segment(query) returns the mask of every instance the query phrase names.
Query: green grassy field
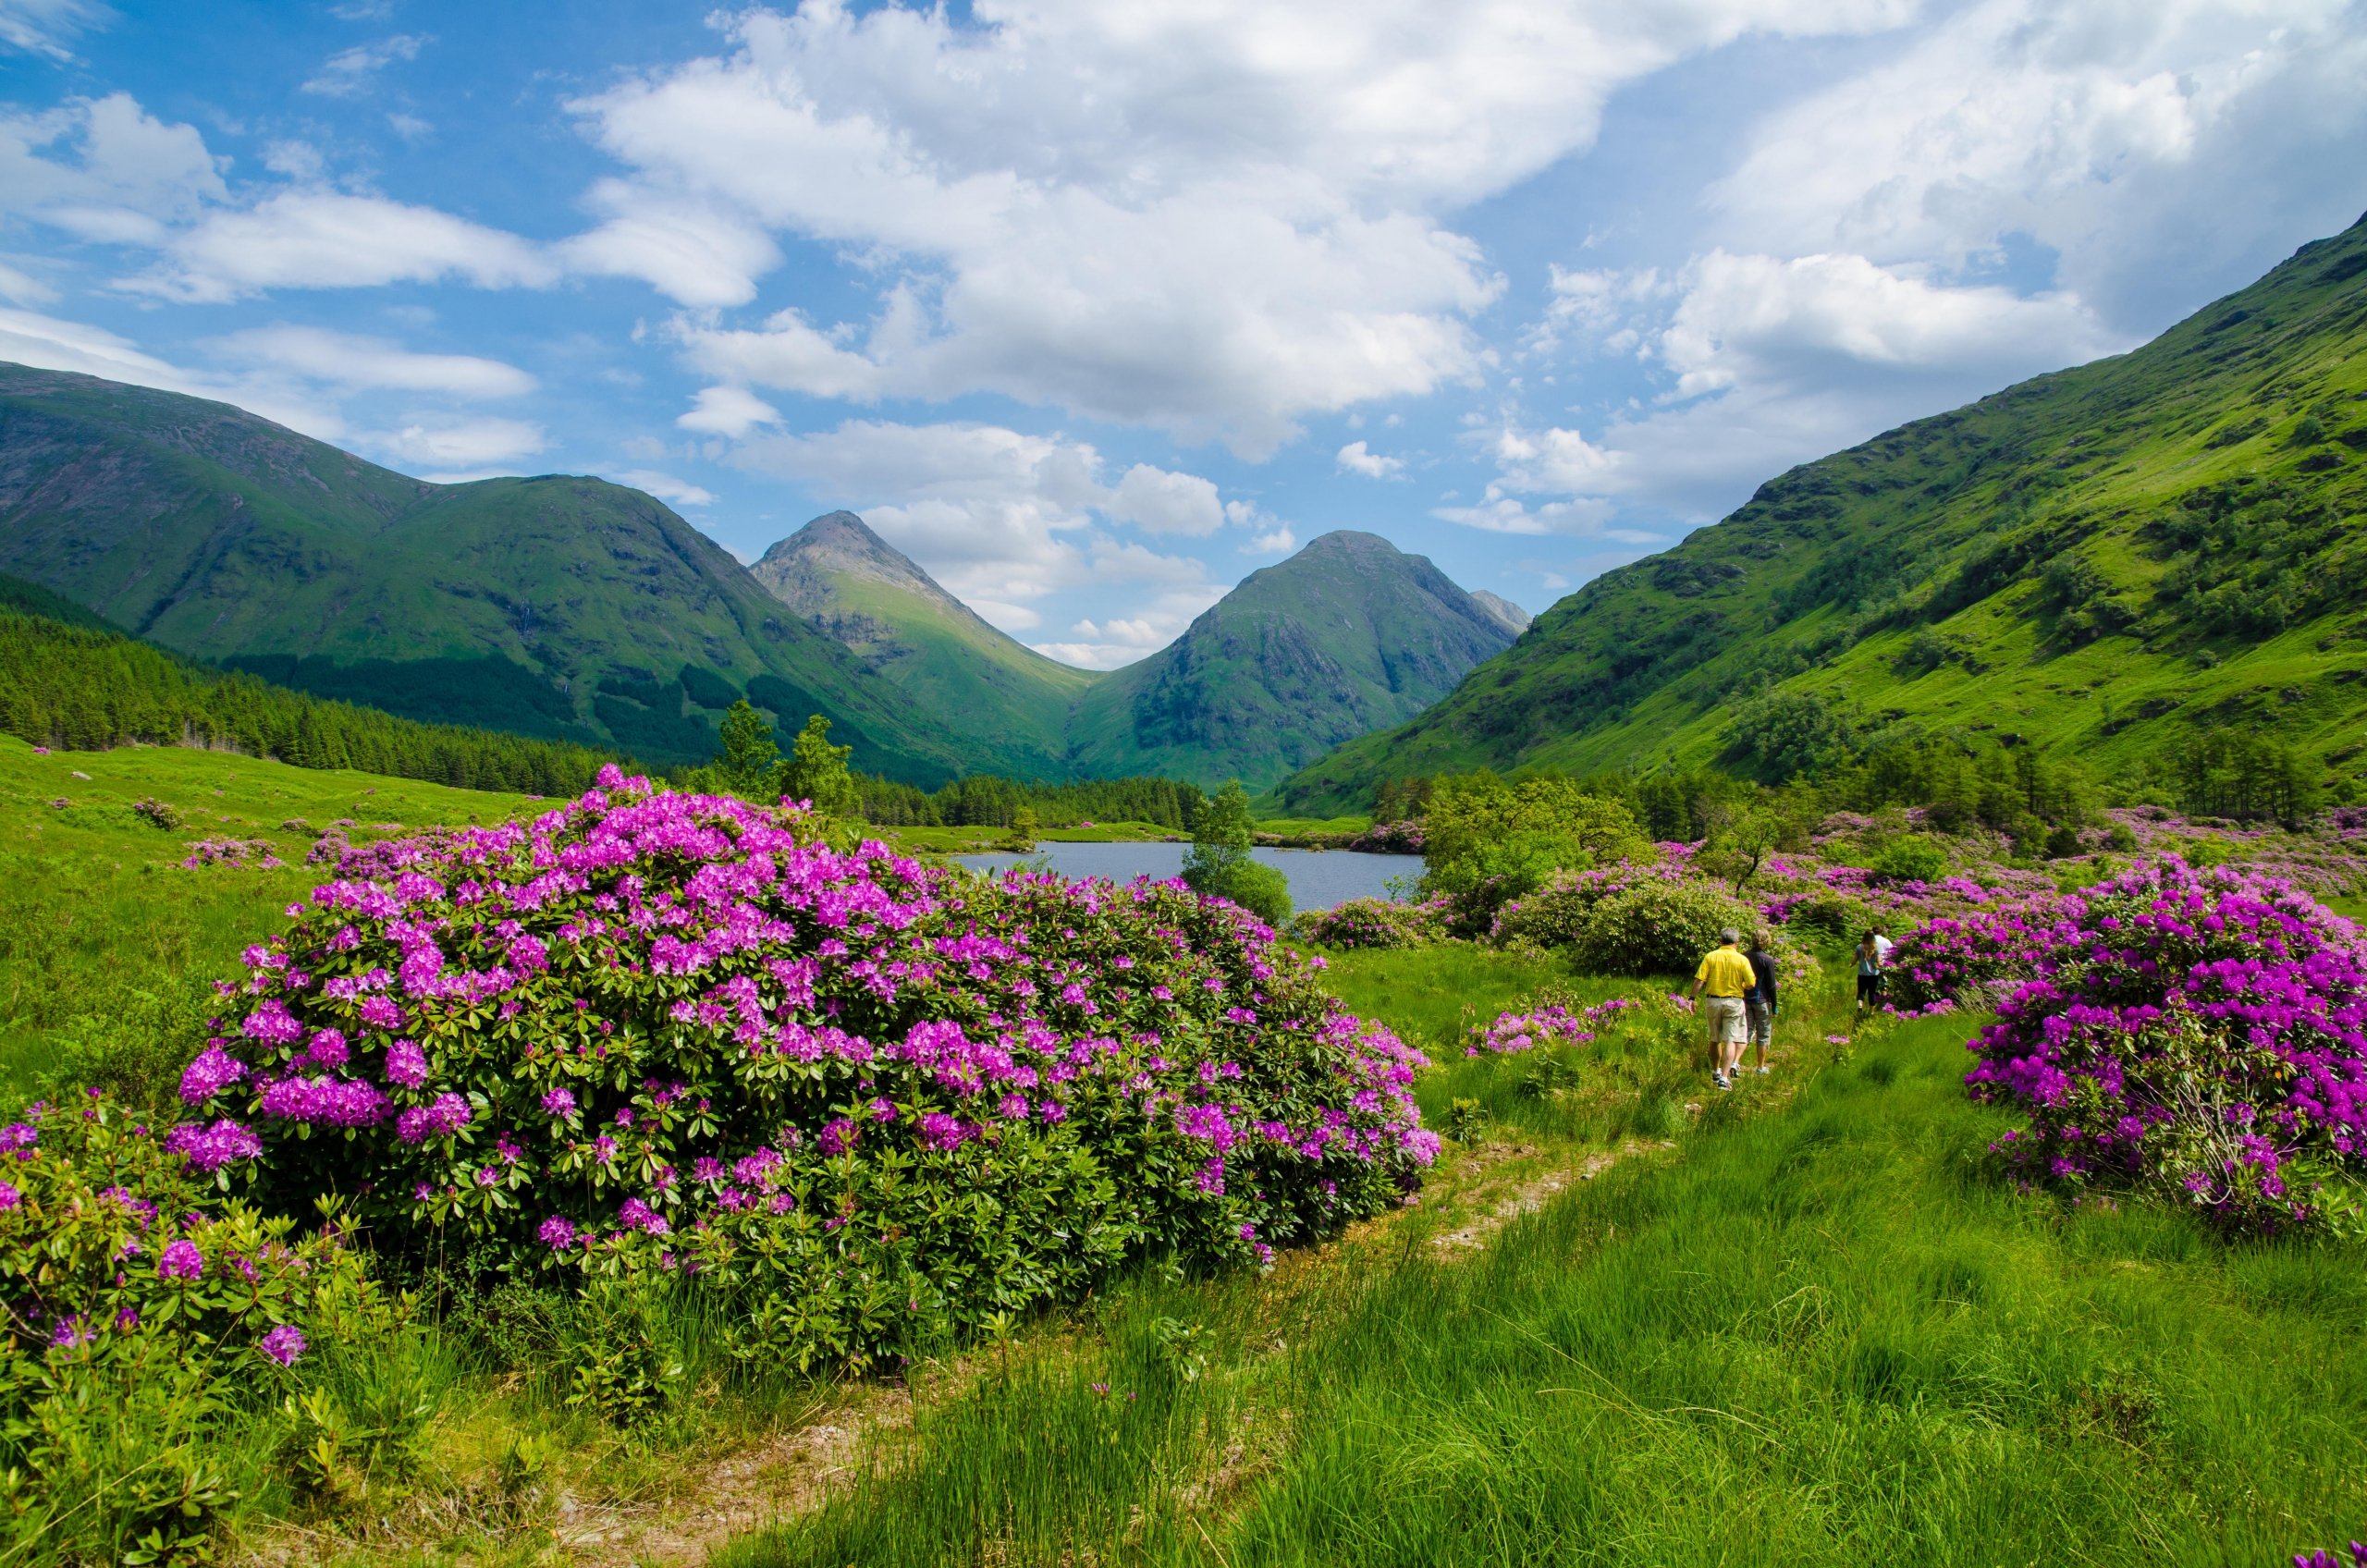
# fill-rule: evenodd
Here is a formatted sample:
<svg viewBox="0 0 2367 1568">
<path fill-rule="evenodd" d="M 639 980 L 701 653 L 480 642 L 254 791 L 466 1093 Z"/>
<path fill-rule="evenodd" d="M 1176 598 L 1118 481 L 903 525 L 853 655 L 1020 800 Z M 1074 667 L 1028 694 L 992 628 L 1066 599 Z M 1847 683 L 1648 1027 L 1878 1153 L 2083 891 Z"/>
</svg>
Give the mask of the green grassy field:
<svg viewBox="0 0 2367 1568">
<path fill-rule="evenodd" d="M 500 821 L 534 806 L 528 797 L 470 791 L 355 772 L 306 770 L 223 753 L 152 747 L 41 754 L 17 739 L 0 736 L 0 1092 L 22 1093 L 78 1075 L 145 1094 L 178 1071 L 191 1029 L 208 1008 L 207 982 L 231 974 L 239 949 L 271 929 L 278 912 L 324 878 L 303 864 L 308 848 L 338 822 L 352 843 L 432 824 Z M 282 868 L 181 867 L 192 841 L 224 839 L 268 842 Z M 164 802 L 181 821 L 169 829 L 133 811 L 143 799 Z"/>
<path fill-rule="evenodd" d="M 1428 1121 L 1454 1132 L 1416 1205 L 1254 1274 L 1188 1280 L 1147 1264 L 1082 1305 L 1034 1315 L 1009 1341 L 916 1363 L 902 1379 L 842 1382 L 730 1370 L 695 1311 L 661 1315 L 654 1327 L 686 1390 L 656 1424 L 626 1432 L 566 1404 L 577 1326 L 546 1295 L 450 1296 L 423 1278 L 418 1327 L 386 1342 L 339 1350 L 329 1386 L 368 1438 L 344 1492 L 305 1486 L 288 1415 L 264 1404 L 220 1430 L 235 1559 L 387 1563 L 703 1562 L 754 1568 L 792 1564 L 1918 1563 L 2269 1564 L 2362 1532 L 2367 1280 L 2341 1245 L 2219 1242 L 2182 1215 L 2064 1205 L 2011 1190 L 1983 1160 L 2007 1120 L 1962 1096 L 1964 1020 L 1856 1031 L 1837 981 L 1795 991 L 1768 1076 L 1718 1095 L 1689 1025 L 1654 1023 L 1576 1048 L 1466 1058 L 1466 1031 L 1509 1008 L 1666 989 L 1571 974 L 1559 960 L 1450 946 L 1330 956 L 1333 988 L 1431 1054 L 1417 1089 Z M 533 802 L 185 751 L 35 754 L 0 741 L 0 1071 L 17 1098 L 89 1075 L 162 1100 L 190 1047 L 206 987 L 319 872 L 178 868 L 186 839 L 261 837 L 295 863 L 322 826 L 497 819 Z M 129 808 L 161 799 L 188 820 L 166 832 Z"/>
<path fill-rule="evenodd" d="M 1016 1353 L 877 1449 L 853 1487 L 803 1524 L 743 1541 L 722 1560 L 737 1568 L 852 1562 L 1490 1563 L 2271 1563 L 2359 1531 L 2367 1355 L 2356 1331 L 2367 1291 L 2349 1252 L 2303 1245 L 2222 1246 L 2176 1214 L 2067 1209 L 2012 1191 L 1981 1169 L 1981 1150 L 2007 1123 L 1962 1098 L 1960 1022 L 1913 1024 L 1813 1073 L 1788 1102 L 1776 1094 L 1717 1100 L 1662 1158 L 1627 1160 L 1512 1222 L 1484 1249 L 1439 1245 L 1453 1218 L 1420 1210 L 1342 1246 L 1343 1258 L 1198 1290 L 1149 1282 L 1081 1326 L 1086 1342 Z"/>
</svg>

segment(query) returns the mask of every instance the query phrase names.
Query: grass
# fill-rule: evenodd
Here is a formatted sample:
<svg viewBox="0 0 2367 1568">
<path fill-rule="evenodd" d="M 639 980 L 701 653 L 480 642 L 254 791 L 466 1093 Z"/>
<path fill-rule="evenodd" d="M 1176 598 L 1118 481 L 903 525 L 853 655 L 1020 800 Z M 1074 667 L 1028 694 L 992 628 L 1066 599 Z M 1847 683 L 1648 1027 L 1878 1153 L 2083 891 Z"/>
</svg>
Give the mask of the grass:
<svg viewBox="0 0 2367 1568">
<path fill-rule="evenodd" d="M 2222 1244 L 2178 1213 L 2068 1208 L 1999 1183 L 1981 1155 L 2006 1121 L 1962 1097 L 1960 1022 L 1911 1024 L 1814 1073 L 1794 1100 L 1714 1103 L 1664 1159 L 1631 1161 L 1563 1194 L 1477 1254 L 1433 1245 L 1445 1219 L 1422 1210 L 1343 1245 L 1331 1267 L 1299 1259 L 1263 1287 L 1144 1285 L 1091 1322 L 1089 1346 L 1024 1350 L 916 1422 L 828 1508 L 799 1525 L 744 1540 L 720 1561 L 733 1568 L 852 1562 L 1446 1563 L 2269 1563 L 2359 1531 L 2357 1476 L 2367 1455 L 2367 1350 L 2356 1333 L 2367 1290 L 2349 1251 L 2303 1243 Z"/>
<path fill-rule="evenodd" d="M 377 1432 L 327 1499 L 291 1471 L 291 1418 L 261 1405 L 218 1435 L 240 1549 L 371 1562 L 566 1562 L 561 1491 L 589 1518 L 702 1517 L 720 1464 L 798 1428 L 852 1435 L 760 1473 L 791 1516 L 719 1551 L 724 1568 L 835 1564 L 1766 1563 L 2265 1563 L 2361 1532 L 2356 1477 L 2367 1463 L 2367 1283 L 2350 1249 L 2297 1243 L 2222 1243 L 2181 1214 L 2064 1206 L 2001 1184 L 1981 1152 L 2008 1121 L 1962 1097 L 1963 1021 L 1870 1030 L 1835 1053 L 1823 1037 L 1854 1031 L 1839 989 L 1799 993 L 1777 1043 L 1777 1072 L 1727 1097 L 1708 1091 L 1690 1030 L 1639 1027 L 1574 1050 L 1464 1058 L 1466 1027 L 1549 993 L 1576 1002 L 1662 987 L 1576 976 L 1554 959 L 1454 948 L 1331 955 L 1335 989 L 1434 1056 L 1417 1091 L 1436 1123 L 1474 1104 L 1417 1205 L 1256 1275 L 1191 1281 L 1146 1266 L 1081 1307 L 1036 1315 L 1011 1341 L 915 1366 L 904 1389 L 746 1376 L 723 1367 L 696 1313 L 660 1306 L 656 1329 L 684 1364 L 681 1390 L 653 1426 L 625 1433 L 564 1403 L 580 1350 L 564 1300 L 527 1292 L 460 1299 L 426 1288 L 416 1333 L 343 1352 L 332 1385 L 351 1427 Z M 268 837 L 295 859 L 311 836 L 280 822 L 492 820 L 532 802 L 179 751 L 35 755 L 0 741 L 0 991 L 11 1008 L 0 1063 L 17 1091 L 95 1066 L 168 1090 L 190 1040 L 186 1007 L 317 873 L 178 869 L 186 837 Z M 152 796 L 208 819 L 168 834 L 129 810 Z"/>
<path fill-rule="evenodd" d="M 227 753 L 188 749 L 140 747 L 39 755 L 24 741 L 0 736 L 0 1092 L 22 1095 L 54 1079 L 80 1075 L 132 1091 L 179 1070 L 209 999 L 205 983 L 232 974 L 238 950 L 275 926 L 280 911 L 323 879 L 302 861 L 319 831 L 346 819 L 353 842 L 435 823 L 497 822 L 534 807 L 528 797 L 466 790 L 354 772 L 306 770 Z M 222 838 L 267 840 L 287 865 L 281 870 L 180 867 L 190 841 Z M 163 828 L 131 810 L 141 800 L 163 801 L 184 819 L 178 828 Z"/>
</svg>

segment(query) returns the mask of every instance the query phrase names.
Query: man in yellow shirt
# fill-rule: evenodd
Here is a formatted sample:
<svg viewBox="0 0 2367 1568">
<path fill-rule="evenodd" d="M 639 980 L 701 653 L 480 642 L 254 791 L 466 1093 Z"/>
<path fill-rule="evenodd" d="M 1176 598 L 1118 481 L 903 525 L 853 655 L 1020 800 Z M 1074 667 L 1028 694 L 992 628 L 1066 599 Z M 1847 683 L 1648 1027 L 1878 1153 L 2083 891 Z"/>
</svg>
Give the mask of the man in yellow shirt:
<svg viewBox="0 0 2367 1568">
<path fill-rule="evenodd" d="M 1701 1005 L 1712 1041 L 1715 1082 L 1722 1091 L 1732 1088 L 1732 1074 L 1738 1064 L 1746 1040 L 1745 996 L 1756 986 L 1756 974 L 1748 959 L 1740 949 L 1741 935 L 1736 929 L 1728 928 L 1721 932 L 1722 946 L 1704 956 L 1689 995 L 1706 998 Z"/>
</svg>

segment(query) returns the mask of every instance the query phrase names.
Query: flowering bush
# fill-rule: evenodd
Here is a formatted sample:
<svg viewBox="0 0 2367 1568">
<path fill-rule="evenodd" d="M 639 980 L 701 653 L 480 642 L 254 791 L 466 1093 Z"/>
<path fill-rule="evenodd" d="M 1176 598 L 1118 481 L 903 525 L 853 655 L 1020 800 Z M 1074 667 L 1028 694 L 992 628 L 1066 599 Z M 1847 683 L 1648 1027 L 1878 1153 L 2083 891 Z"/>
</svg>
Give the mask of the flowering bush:
<svg viewBox="0 0 2367 1568">
<path fill-rule="evenodd" d="M 1485 1053 L 1510 1054 L 1559 1045 L 1576 1045 L 1592 1042 L 1607 1020 L 1640 1005 L 1634 998 L 1614 997 L 1599 1003 L 1574 1009 L 1561 1004 L 1541 1005 L 1527 1011 L 1502 1013 L 1487 1026 L 1474 1026 L 1465 1055 L 1473 1058 Z"/>
<path fill-rule="evenodd" d="M 1531 894 L 1505 905 L 1498 913 L 1490 938 L 1502 945 L 1563 949 L 1575 943 L 1600 904 L 1610 898 L 1647 882 L 1674 883 L 1686 879 L 1682 861 L 1673 860 L 1651 864 L 1623 862 L 1607 867 L 1556 872 Z"/>
<path fill-rule="evenodd" d="M 1416 948 L 1431 945 L 1445 938 L 1449 905 L 1443 899 L 1410 904 L 1383 898 L 1360 898 L 1345 901 L 1329 910 L 1310 912 L 1298 917 L 1293 931 L 1302 940 L 1344 949 Z"/>
<path fill-rule="evenodd" d="M 340 1223 L 299 1239 L 288 1219 L 268 1219 L 239 1201 L 216 1202 L 216 1179 L 256 1154 L 258 1140 L 231 1121 L 186 1126 L 161 1136 L 92 1095 L 0 1127 L 0 1308 L 6 1312 L 6 1354 L 0 1364 L 0 1538 L 15 1531 L 19 1551 L 39 1544 L 38 1562 L 206 1561 L 207 1534 L 231 1495 L 202 1440 L 211 1423 L 240 1392 L 273 1389 L 319 1344 L 349 1343 L 394 1321 L 395 1309 L 367 1276 Z"/>
<path fill-rule="evenodd" d="M 1423 854 L 1426 848 L 1425 826 L 1420 818 L 1408 818 L 1383 824 L 1374 824 L 1348 842 L 1345 847 L 1353 851 L 1385 853 Z"/>
<path fill-rule="evenodd" d="M 323 885 L 276 939 L 249 949 L 233 1025 L 189 1066 L 181 1094 L 202 1115 L 248 1119 L 265 1146 L 263 1187 L 288 1209 L 327 1189 L 348 1192 L 383 1245 L 422 1251 L 462 1236 L 509 1268 L 619 1273 L 667 1268 L 737 1295 L 733 1349 L 803 1365 L 882 1355 L 926 1336 L 988 1324 L 1032 1301 L 1077 1293 L 1128 1254 L 1155 1245 L 1203 1265 L 1265 1259 L 1274 1243 L 1323 1234 L 1402 1198 L 1436 1149 L 1406 1087 L 1421 1058 L 1383 1029 L 1342 1013 L 1315 984 L 1320 963 L 1279 948 L 1254 916 L 1169 884 L 1077 884 L 1016 872 L 995 883 L 921 866 L 869 842 L 848 853 L 822 842 L 801 811 L 657 790 L 607 769 L 598 790 L 538 819 L 362 850 L 378 874 Z"/>
<path fill-rule="evenodd" d="M 2031 1124 L 2000 1141 L 1998 1151 L 2026 1178 L 2071 1184 L 2118 1182 L 2166 1193 L 2236 1228 L 2263 1229 L 2354 1219 L 2353 1185 L 2367 1173 L 2367 972 L 2355 928 L 2289 886 L 2226 868 L 2202 871 L 2165 859 L 2067 899 L 2045 930 L 2032 937 L 2035 974 L 1999 1007 L 1998 1019 L 1971 1043 L 1981 1060 L 1966 1078 L 1974 1097 L 2022 1107 Z"/>
<path fill-rule="evenodd" d="M 248 840 L 227 838 L 190 841 L 185 846 L 189 852 L 180 864 L 184 869 L 198 869 L 209 866 L 225 866 L 242 869 L 277 869 L 284 864 L 277 856 L 275 846 L 267 839 Z"/>
</svg>

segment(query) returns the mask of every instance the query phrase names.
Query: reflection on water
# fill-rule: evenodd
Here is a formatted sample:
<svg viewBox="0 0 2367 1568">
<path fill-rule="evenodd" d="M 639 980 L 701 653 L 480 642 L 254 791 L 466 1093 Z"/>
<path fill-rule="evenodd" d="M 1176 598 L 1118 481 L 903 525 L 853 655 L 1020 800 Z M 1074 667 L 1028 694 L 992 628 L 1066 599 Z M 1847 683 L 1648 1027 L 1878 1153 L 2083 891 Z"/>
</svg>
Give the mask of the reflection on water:
<svg viewBox="0 0 2367 1568">
<path fill-rule="evenodd" d="M 1353 898 L 1388 896 L 1387 879 L 1419 875 L 1419 857 L 1341 851 L 1280 850 L 1261 847 L 1252 850 L 1254 858 L 1284 873 L 1294 907 L 1299 911 L 1326 910 Z M 1055 872 L 1073 878 L 1098 877 L 1124 883 L 1139 876 L 1171 877 L 1179 874 L 1189 845 L 1171 842 L 1090 843 L 1044 842 L 1038 851 Z M 1004 853 L 955 856 L 956 863 L 975 871 L 999 871 L 1015 864 L 1024 857 Z"/>
</svg>

